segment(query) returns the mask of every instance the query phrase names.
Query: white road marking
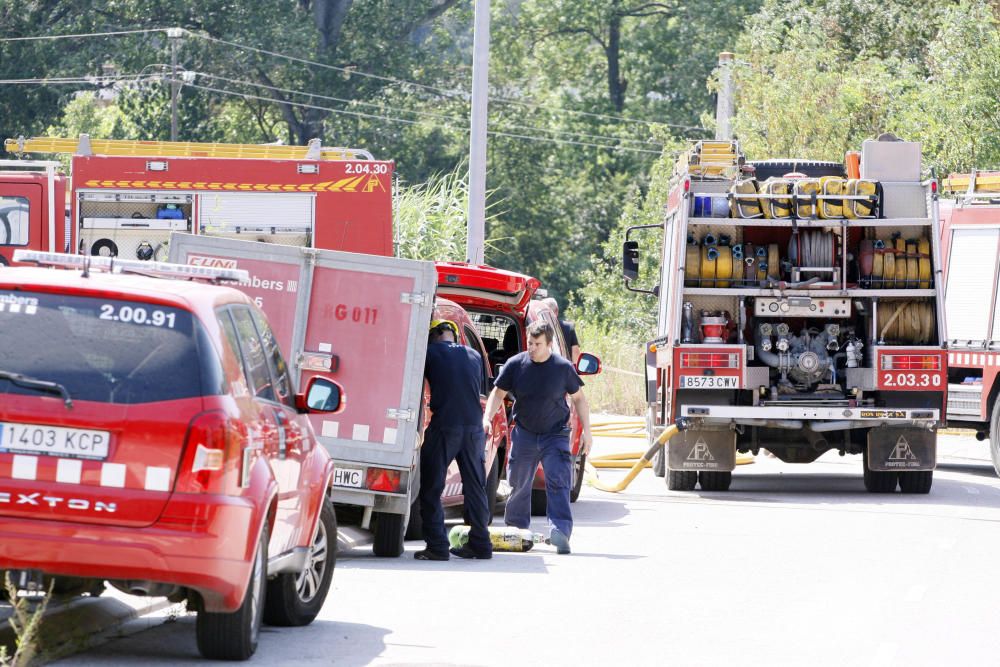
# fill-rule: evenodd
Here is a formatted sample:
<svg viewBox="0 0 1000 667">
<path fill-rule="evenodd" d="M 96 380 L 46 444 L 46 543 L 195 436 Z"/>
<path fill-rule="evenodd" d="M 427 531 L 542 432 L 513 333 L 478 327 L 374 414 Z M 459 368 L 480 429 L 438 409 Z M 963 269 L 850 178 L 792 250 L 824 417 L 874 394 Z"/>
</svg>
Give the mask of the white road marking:
<svg viewBox="0 0 1000 667">
<path fill-rule="evenodd" d="M 969 495 L 979 495 L 980 491 L 976 488 L 971 486 L 965 486 L 963 487 Z"/>
</svg>

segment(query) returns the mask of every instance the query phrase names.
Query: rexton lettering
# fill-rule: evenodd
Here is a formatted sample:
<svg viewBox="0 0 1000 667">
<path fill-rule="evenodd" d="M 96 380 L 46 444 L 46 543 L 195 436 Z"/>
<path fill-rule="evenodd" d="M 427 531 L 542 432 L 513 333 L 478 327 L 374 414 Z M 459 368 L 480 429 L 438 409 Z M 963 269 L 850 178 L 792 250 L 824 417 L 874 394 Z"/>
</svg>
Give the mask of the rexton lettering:
<svg viewBox="0 0 1000 667">
<path fill-rule="evenodd" d="M 40 492 L 27 493 L 19 492 L 0 492 L 0 504 L 6 504 L 23 505 L 31 507 L 38 507 L 47 506 L 51 508 L 63 508 L 78 511 L 89 511 L 111 513 L 117 512 L 117 502 L 91 501 L 87 499 L 73 498 L 67 498 L 50 495 L 44 495 Z"/>
</svg>

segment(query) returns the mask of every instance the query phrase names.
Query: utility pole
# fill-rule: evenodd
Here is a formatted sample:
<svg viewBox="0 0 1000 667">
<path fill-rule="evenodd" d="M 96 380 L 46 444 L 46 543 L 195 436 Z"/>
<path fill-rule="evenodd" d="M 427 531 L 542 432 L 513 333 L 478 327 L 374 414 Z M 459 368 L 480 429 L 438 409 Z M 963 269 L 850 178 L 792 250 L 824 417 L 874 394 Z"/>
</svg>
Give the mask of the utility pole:
<svg viewBox="0 0 1000 667">
<path fill-rule="evenodd" d="M 718 66 L 719 70 L 719 88 L 717 100 L 716 131 L 715 140 L 727 140 L 732 139 L 732 131 L 731 120 L 734 113 L 734 98 L 732 69 L 734 62 L 734 54 L 727 52 L 722 52 L 719 56 Z"/>
<path fill-rule="evenodd" d="M 484 263 L 486 176 L 489 44 L 490 36 L 490 0 L 475 0 L 473 71 L 470 129 L 469 194 L 467 246 L 467 261 L 474 264 Z"/>
<path fill-rule="evenodd" d="M 177 106 L 180 89 L 180 83 L 177 77 L 177 57 L 178 41 L 183 35 L 183 29 L 179 28 L 171 28 L 167 30 L 170 47 L 171 67 L 171 141 L 178 141 L 178 111 Z"/>
</svg>

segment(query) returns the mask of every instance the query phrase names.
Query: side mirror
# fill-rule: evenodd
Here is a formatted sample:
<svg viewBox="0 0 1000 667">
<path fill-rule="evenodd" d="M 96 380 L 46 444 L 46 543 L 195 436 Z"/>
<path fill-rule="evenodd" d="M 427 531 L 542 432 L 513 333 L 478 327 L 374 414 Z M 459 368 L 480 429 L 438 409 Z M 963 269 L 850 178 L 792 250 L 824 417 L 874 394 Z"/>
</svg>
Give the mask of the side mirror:
<svg viewBox="0 0 1000 667">
<path fill-rule="evenodd" d="M 639 273 L 639 253 L 637 241 L 625 241 L 623 244 L 623 259 L 622 266 L 623 276 L 628 280 L 634 280 L 638 279 Z"/>
<path fill-rule="evenodd" d="M 595 375 L 601 372 L 601 363 L 598 357 L 589 353 L 581 353 L 576 365 L 576 370 L 579 375 Z"/>
<path fill-rule="evenodd" d="M 315 376 L 308 381 L 305 392 L 296 396 L 296 403 L 299 409 L 310 412 L 325 413 L 338 413 L 344 408 L 346 401 L 343 390 L 339 384 L 325 377 Z"/>
</svg>

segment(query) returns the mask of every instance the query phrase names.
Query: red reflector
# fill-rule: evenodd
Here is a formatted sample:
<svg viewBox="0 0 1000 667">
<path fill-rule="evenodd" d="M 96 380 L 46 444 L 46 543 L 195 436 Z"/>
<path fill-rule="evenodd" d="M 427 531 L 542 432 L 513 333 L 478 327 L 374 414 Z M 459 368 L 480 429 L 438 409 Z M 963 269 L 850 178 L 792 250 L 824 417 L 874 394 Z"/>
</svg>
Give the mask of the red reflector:
<svg viewBox="0 0 1000 667">
<path fill-rule="evenodd" d="M 680 355 L 681 363 L 681 367 L 692 368 L 739 368 L 739 353 L 717 352 L 713 353 L 697 352 L 685 352 Z"/>
<path fill-rule="evenodd" d="M 907 371 L 922 370 L 937 371 L 941 370 L 941 355 L 903 355 L 893 354 L 893 355 L 881 355 L 881 370 Z"/>
<path fill-rule="evenodd" d="M 391 492 L 398 492 L 400 489 L 401 479 L 401 475 L 400 471 L 380 469 L 378 468 L 368 468 L 366 479 L 368 489 L 376 491 Z"/>
<path fill-rule="evenodd" d="M 937 193 L 938 189 L 938 185 L 936 180 L 932 180 L 931 183 L 931 189 L 932 193 Z"/>
<path fill-rule="evenodd" d="M 691 183 L 689 179 L 685 179 L 683 186 L 684 192 L 686 193 L 690 191 Z"/>
</svg>

